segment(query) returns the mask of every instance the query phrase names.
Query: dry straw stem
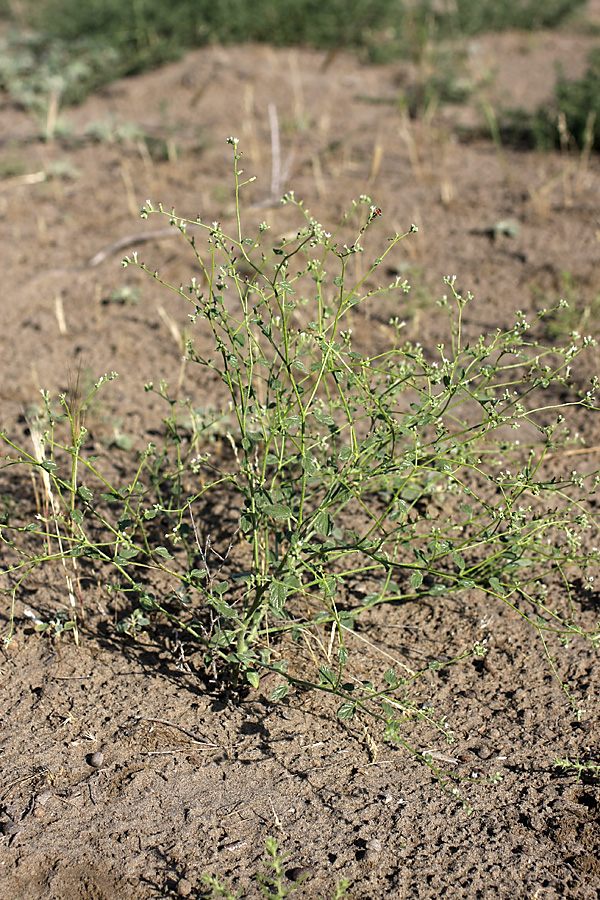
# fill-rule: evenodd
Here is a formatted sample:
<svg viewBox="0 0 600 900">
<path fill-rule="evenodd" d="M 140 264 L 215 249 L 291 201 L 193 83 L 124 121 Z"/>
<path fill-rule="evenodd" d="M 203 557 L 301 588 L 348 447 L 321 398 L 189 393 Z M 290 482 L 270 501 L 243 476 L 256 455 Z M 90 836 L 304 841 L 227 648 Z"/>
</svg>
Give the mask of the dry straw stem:
<svg viewBox="0 0 600 900">
<path fill-rule="evenodd" d="M 57 294 L 55 298 L 55 314 L 57 321 L 59 331 L 62 335 L 66 335 L 68 332 L 64 310 L 64 304 L 61 294 Z"/>
<path fill-rule="evenodd" d="M 371 188 L 376 178 L 381 166 L 385 153 L 385 148 L 380 136 L 378 136 L 373 148 L 373 153 L 368 183 L 369 188 Z"/>
<path fill-rule="evenodd" d="M 289 153 L 285 163 L 282 163 L 279 121 L 276 105 L 271 102 L 268 106 L 268 114 L 270 131 L 271 153 L 271 174 L 270 193 L 267 199 L 250 205 L 252 209 L 261 209 L 279 205 L 285 190 L 285 184 L 288 178 L 293 158 L 293 152 Z"/>
<path fill-rule="evenodd" d="M 315 152 L 311 159 L 311 163 L 317 197 L 321 200 L 326 199 L 328 192 L 327 185 L 324 177 L 319 154 Z"/>
<path fill-rule="evenodd" d="M 15 187 L 26 185 L 32 185 L 42 183 L 48 179 L 48 174 L 44 171 L 38 171 L 38 172 L 15 176 L 7 179 L 3 179 L 0 183 L 0 190 L 6 190 Z"/>
<path fill-rule="evenodd" d="M 128 165 L 126 161 L 122 161 L 120 167 L 120 172 L 125 188 L 126 193 L 128 210 L 133 219 L 139 219 L 139 214 L 140 204 L 136 201 L 134 185 Z"/>
<path fill-rule="evenodd" d="M 74 626 L 73 630 L 75 643 L 79 645 L 79 637 L 77 621 L 75 594 L 72 578 L 68 570 L 64 553 L 62 537 L 58 523 L 58 519 L 54 496 L 52 489 L 50 476 L 48 472 L 42 465 L 45 460 L 45 450 L 41 431 L 37 422 L 33 419 L 29 425 L 34 457 L 39 464 L 44 492 L 44 505 L 46 512 L 44 519 L 47 526 L 49 539 L 49 522 L 48 509 L 52 512 L 58 547 L 65 578 L 69 600 L 73 613 Z M 75 560 L 72 560 L 74 566 Z"/>
<path fill-rule="evenodd" d="M 156 308 L 159 316 L 167 328 L 170 334 L 178 347 L 184 349 L 184 345 L 182 333 L 178 325 L 160 303 Z"/>
<path fill-rule="evenodd" d="M 137 140 L 136 145 L 142 159 L 148 178 L 154 177 L 155 171 L 154 163 L 148 148 L 146 140 L 142 137 Z M 136 210 L 136 217 L 139 216 L 139 206 Z"/>
<path fill-rule="evenodd" d="M 415 129 L 406 110 L 402 110 L 400 114 L 399 131 L 400 136 L 407 149 L 412 170 L 414 177 L 417 181 L 422 181 L 423 174 L 417 142 L 415 138 Z"/>
<path fill-rule="evenodd" d="M 51 90 L 49 97 L 44 137 L 47 144 L 52 144 L 54 139 L 57 125 L 60 106 L 60 101 L 62 92 L 60 88 L 55 88 Z"/>
<path fill-rule="evenodd" d="M 594 140 L 596 117 L 596 110 L 590 110 L 586 120 L 586 126 L 584 134 L 584 144 L 579 157 L 579 162 L 575 178 L 574 192 L 576 198 L 579 198 L 585 189 L 585 180 L 589 167 L 590 158 Z"/>
<path fill-rule="evenodd" d="M 576 199 L 580 198 L 584 190 L 589 167 L 590 157 L 594 139 L 595 111 L 591 110 L 588 114 L 584 136 L 584 145 L 577 158 L 571 158 L 549 179 L 535 191 L 530 191 L 530 199 L 537 214 L 545 218 L 550 213 L 552 192 L 558 184 L 562 184 L 564 207 L 571 207 Z M 562 158 L 572 156 L 575 143 L 573 136 L 568 132 L 565 115 L 561 112 L 557 117 L 557 127 L 560 137 Z"/>
</svg>

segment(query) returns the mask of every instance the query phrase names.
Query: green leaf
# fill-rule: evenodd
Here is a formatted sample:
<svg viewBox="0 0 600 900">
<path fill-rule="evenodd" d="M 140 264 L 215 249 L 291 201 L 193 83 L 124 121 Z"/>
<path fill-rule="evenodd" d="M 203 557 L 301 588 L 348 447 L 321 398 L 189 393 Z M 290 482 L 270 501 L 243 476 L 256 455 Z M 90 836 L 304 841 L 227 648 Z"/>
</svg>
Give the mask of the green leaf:
<svg viewBox="0 0 600 900">
<path fill-rule="evenodd" d="M 165 547 L 157 547 L 154 551 L 156 555 L 162 558 L 167 559 L 173 559 L 174 557 L 170 553 Z"/>
<path fill-rule="evenodd" d="M 305 473 L 310 476 L 314 475 L 318 471 L 318 467 L 315 459 L 310 456 L 305 454 L 302 458 L 302 468 Z"/>
<path fill-rule="evenodd" d="M 414 570 L 410 577 L 410 584 L 413 589 L 418 589 L 422 585 L 423 581 L 423 577 L 422 573 L 418 570 Z"/>
<path fill-rule="evenodd" d="M 295 291 L 287 281 L 281 281 L 279 284 L 280 289 L 284 292 L 287 293 L 295 293 Z"/>
<path fill-rule="evenodd" d="M 247 682 L 255 689 L 258 689 L 260 682 L 260 678 L 258 673 L 254 671 L 247 671 L 245 674 Z"/>
<path fill-rule="evenodd" d="M 279 581 L 273 581 L 269 588 L 269 598 L 274 607 L 279 610 L 282 609 L 289 592 L 289 586 Z"/>
<path fill-rule="evenodd" d="M 119 557 L 126 559 L 131 559 L 135 558 L 138 554 L 138 549 L 132 546 L 122 546 L 119 551 Z"/>
<path fill-rule="evenodd" d="M 143 609 L 148 610 L 152 610 L 156 608 L 156 603 L 153 596 L 149 594 L 143 593 L 139 598 L 139 604 Z"/>
<path fill-rule="evenodd" d="M 316 514 L 314 521 L 314 528 L 315 532 L 324 536 L 324 537 L 328 537 L 332 528 L 333 522 L 329 514 L 325 510 L 321 510 Z"/>
<path fill-rule="evenodd" d="M 495 576 L 490 576 L 489 581 L 490 586 L 493 591 L 498 594 L 503 595 L 504 593 L 504 589 L 499 579 Z"/>
<path fill-rule="evenodd" d="M 224 581 L 214 584 L 212 587 L 212 591 L 219 596 L 222 596 L 229 588 L 229 582 Z"/>
<path fill-rule="evenodd" d="M 241 531 L 245 534 L 250 533 L 253 529 L 253 520 L 250 516 L 242 515 L 240 518 L 240 527 Z"/>
<path fill-rule="evenodd" d="M 74 524 L 81 525 L 84 517 L 82 511 L 78 509 L 74 509 L 71 514 L 71 518 Z"/>
<path fill-rule="evenodd" d="M 313 413 L 318 422 L 322 424 L 330 426 L 334 425 L 334 421 L 332 417 L 324 411 L 317 408 Z"/>
<path fill-rule="evenodd" d="M 302 584 L 301 580 L 296 573 L 290 572 L 285 575 L 282 580 L 289 588 L 296 590 L 301 588 Z"/>
<path fill-rule="evenodd" d="M 337 712 L 337 718 L 343 721 L 351 719 L 354 715 L 356 707 L 355 703 L 351 701 L 345 701 L 339 708 Z"/>
<path fill-rule="evenodd" d="M 113 502 L 121 500 L 122 496 L 117 492 L 114 491 L 110 493 L 101 493 L 100 498 L 108 502 Z"/>
<path fill-rule="evenodd" d="M 288 694 L 289 690 L 289 684 L 286 682 L 275 687 L 271 693 L 269 698 L 271 702 L 277 702 L 282 699 Z"/>
<path fill-rule="evenodd" d="M 384 679 L 390 686 L 394 687 L 397 685 L 398 681 L 396 676 L 394 670 L 390 668 L 384 674 Z"/>
<path fill-rule="evenodd" d="M 81 485 L 78 489 L 78 495 L 85 501 L 90 503 L 93 499 L 93 494 L 91 490 L 85 486 Z"/>
<path fill-rule="evenodd" d="M 384 737 L 385 739 L 395 743 L 400 743 L 399 726 L 396 721 L 392 721 L 387 723 L 384 733 Z"/>
<path fill-rule="evenodd" d="M 219 597 L 214 597 L 209 598 L 210 605 L 217 611 L 219 615 L 226 619 L 238 620 L 237 614 L 232 607 Z M 230 642 L 228 635 L 230 635 L 232 640 L 235 632 L 221 631 L 222 645 L 228 646 Z"/>
<path fill-rule="evenodd" d="M 473 589 L 477 587 L 476 583 L 473 579 L 467 578 L 462 578 L 459 583 L 461 589 Z"/>
<path fill-rule="evenodd" d="M 335 684 L 336 678 L 335 674 L 332 671 L 327 665 L 323 664 L 319 670 L 319 683 L 331 685 Z"/>
<path fill-rule="evenodd" d="M 393 716 L 397 714 L 398 710 L 393 707 L 388 701 L 383 698 L 381 700 L 381 706 L 382 710 L 386 716 Z"/>
<path fill-rule="evenodd" d="M 288 519 L 292 517 L 292 512 L 289 507 L 282 504 L 266 504 L 263 508 L 263 512 L 275 519 Z"/>
<path fill-rule="evenodd" d="M 465 569 L 466 565 L 465 560 L 459 552 L 455 551 L 452 553 L 452 557 L 455 564 L 461 572 Z"/>
<path fill-rule="evenodd" d="M 328 575 L 321 579 L 320 585 L 320 589 L 323 595 L 328 598 L 331 598 L 335 596 L 338 588 L 338 578 L 334 575 Z"/>
</svg>

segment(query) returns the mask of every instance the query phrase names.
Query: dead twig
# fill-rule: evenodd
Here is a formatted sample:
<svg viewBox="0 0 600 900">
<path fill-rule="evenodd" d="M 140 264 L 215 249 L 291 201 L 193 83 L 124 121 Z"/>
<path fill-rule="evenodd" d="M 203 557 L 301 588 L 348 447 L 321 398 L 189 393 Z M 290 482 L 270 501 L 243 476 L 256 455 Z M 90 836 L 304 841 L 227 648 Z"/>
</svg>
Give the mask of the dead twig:
<svg viewBox="0 0 600 900">
<path fill-rule="evenodd" d="M 136 716 L 136 721 L 145 721 L 153 723 L 160 724 L 179 730 L 192 740 L 196 744 L 200 745 L 208 749 L 219 749 L 219 745 L 207 742 L 203 740 L 192 732 L 177 724 L 163 719 L 144 716 Z"/>
</svg>

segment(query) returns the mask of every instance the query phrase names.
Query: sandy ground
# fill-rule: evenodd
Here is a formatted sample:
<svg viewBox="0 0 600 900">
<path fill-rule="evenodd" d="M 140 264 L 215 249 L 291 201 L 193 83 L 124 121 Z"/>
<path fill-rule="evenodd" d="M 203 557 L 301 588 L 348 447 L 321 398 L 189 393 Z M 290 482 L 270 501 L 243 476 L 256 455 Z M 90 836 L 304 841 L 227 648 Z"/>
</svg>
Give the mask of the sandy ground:
<svg viewBox="0 0 600 900">
<path fill-rule="evenodd" d="M 592 899 L 600 897 L 600 792 L 598 780 L 563 775 L 553 766 L 557 756 L 598 760 L 598 655 L 581 640 L 560 654 L 560 673 L 586 705 L 587 715 L 576 723 L 534 636 L 509 609 L 473 595 L 373 610 L 355 637 L 365 677 L 380 677 L 392 658 L 418 669 L 485 639 L 489 656 L 425 678 L 420 692 L 454 731 L 451 745 L 424 722 L 408 724 L 405 739 L 458 775 L 503 776 L 496 786 L 467 783 L 460 789 L 474 810 L 470 816 L 403 747 L 389 746 L 376 730 L 335 721 L 335 705 L 322 696 L 294 691 L 277 706 L 269 702 L 270 684 L 240 696 L 219 692 L 203 672 L 202 653 L 181 632 L 156 623 L 135 642 L 116 633 L 116 599 L 87 571 L 81 643 L 34 634 L 26 608 L 43 617 L 67 603 L 60 566 L 38 571 L 17 596 L 15 637 L 0 656 L 0 897 L 9 900 L 115 900 L 205 896 L 199 877 L 206 871 L 219 874 L 250 899 L 261 895 L 252 875 L 261 869 L 265 836 L 279 839 L 289 872 L 305 866 L 308 877 L 292 896 L 328 897 L 339 878 L 349 878 L 353 900 L 388 898 Z M 2 235 L 2 425 L 17 439 L 25 434 L 24 412 L 39 402 L 39 388 L 62 392 L 79 366 L 93 378 L 115 369 L 120 377 L 106 388 L 89 428 L 108 465 L 125 474 L 138 447 L 160 428 L 165 411 L 143 383 L 179 380 L 200 406 L 217 401 L 218 389 L 190 369 L 181 374 L 179 334 L 188 320 L 180 301 L 119 260 L 139 244 L 141 257 L 175 283 L 189 278 L 189 258 L 179 240 L 135 238 L 167 223 L 139 219 L 146 198 L 230 227 L 234 213 L 228 135 L 239 136 L 246 173 L 258 176 L 242 197 L 247 223 L 267 222 L 276 237 L 298 227 L 293 211 L 273 201 L 291 189 L 326 227 L 335 224 L 352 199 L 367 193 L 384 212 L 365 237 L 366 255 L 386 236 L 418 224 L 419 232 L 400 244 L 390 266 L 414 285 L 410 296 L 383 302 L 358 327 L 368 348 L 386 346 L 392 314 L 405 319 L 411 338 L 433 347 L 445 330 L 435 305 L 445 275 L 457 274 L 461 289 L 474 292 L 465 323 L 472 336 L 514 322 L 514 312 L 552 304 L 569 291 L 592 334 L 599 323 L 584 312 L 600 292 L 599 245 L 600 163 L 575 153 L 534 154 L 503 148 L 464 130 L 481 121 L 480 100 L 532 107 L 551 96 L 556 60 L 578 76 L 595 39 L 579 33 L 489 36 L 469 43 L 465 74 L 479 86 L 466 106 L 431 108 L 418 120 L 402 114 L 403 99 L 419 74 L 403 63 L 371 68 L 348 56 L 250 46 L 199 50 L 163 70 L 113 84 L 74 109 L 62 110 L 54 141 L 39 141 L 40 124 L 3 101 L 0 162 L 23 161 L 25 172 L 0 180 Z M 32 503 L 30 482 L 2 472 L 1 494 L 15 503 Z M 574 602 L 590 626 L 598 617 L 598 595 Z M 600 443 L 598 421 L 591 417 L 581 422 L 588 446 Z M 281 145 L 280 165 L 273 166 L 271 140 L 276 117 Z M 130 236 L 132 241 L 90 266 L 95 254 Z M 0 607 L 3 634 L 8 631 L 10 608 L 6 599 Z M 493 226 L 508 219 L 517 226 L 512 237 Z M 139 292 L 137 303 L 116 302 L 126 290 Z M 129 436 L 133 450 L 118 449 L 121 435 Z M 587 370 L 598 369 L 594 350 Z"/>
</svg>

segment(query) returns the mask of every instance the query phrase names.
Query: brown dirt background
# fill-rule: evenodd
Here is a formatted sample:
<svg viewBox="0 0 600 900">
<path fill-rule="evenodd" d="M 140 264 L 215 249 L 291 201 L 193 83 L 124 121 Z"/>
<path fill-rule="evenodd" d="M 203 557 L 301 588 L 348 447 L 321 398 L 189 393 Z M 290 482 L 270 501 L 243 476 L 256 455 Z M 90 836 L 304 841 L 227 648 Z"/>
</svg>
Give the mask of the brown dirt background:
<svg viewBox="0 0 600 900">
<path fill-rule="evenodd" d="M 0 656 L 0 819 L 0 897 L 9 900 L 96 900 L 203 897 L 202 872 L 218 873 L 249 899 L 261 896 L 252 874 L 260 869 L 266 835 L 278 837 L 289 869 L 307 865 L 309 878 L 292 896 L 327 897 L 341 876 L 351 879 L 351 898 L 500 898 L 589 900 L 600 897 L 600 785 L 556 772 L 555 757 L 600 759 L 598 654 L 576 640 L 560 655 L 559 671 L 588 710 L 580 724 L 575 721 L 534 637 L 509 610 L 474 596 L 371 612 L 360 633 L 365 677 L 380 678 L 391 658 L 417 668 L 485 639 L 490 650 L 485 664 L 469 662 L 423 681 L 423 696 L 454 729 L 451 746 L 423 723 L 411 725 L 405 738 L 458 774 L 503 775 L 498 786 L 462 786 L 475 811 L 469 816 L 402 747 L 392 747 L 357 723 L 336 723 L 335 706 L 319 696 L 294 692 L 277 706 L 267 700 L 273 683 L 240 699 L 221 695 L 204 680 L 200 652 L 174 629 L 155 626 L 135 642 L 116 635 L 114 602 L 90 579 L 84 600 L 87 614 L 80 645 L 35 635 L 24 612 L 68 608 L 60 569 L 47 569 L 30 581 L 16 602 L 16 635 Z M 481 121 L 475 100 L 410 121 L 399 112 L 398 97 L 415 82 L 415 70 L 402 62 L 374 68 L 346 55 L 248 46 L 202 49 L 159 71 L 118 82 L 59 115 L 69 134 L 41 143 L 40 124 L 3 99 L 0 161 L 19 160 L 38 181 L 15 176 L 0 181 L 2 237 L 2 424 L 15 438 L 24 435 L 23 411 L 39 401 L 39 389 L 65 390 L 79 363 L 96 377 L 115 369 L 120 377 L 106 389 L 92 428 L 95 442 L 119 472 L 131 457 L 109 444 L 121 432 L 142 446 L 166 412 L 142 387 L 146 381 L 177 381 L 181 366 L 177 332 L 186 326 L 188 309 L 140 273 L 120 266 L 121 250 L 91 269 L 86 262 L 116 239 L 168 224 L 138 219 L 146 198 L 188 215 L 232 225 L 231 135 L 239 136 L 246 172 L 258 177 L 244 195 L 246 222 L 267 221 L 275 238 L 300 225 L 290 209 L 267 203 L 271 198 L 270 103 L 276 109 L 287 176 L 276 187 L 294 192 L 327 228 L 363 192 L 384 211 L 365 237 L 366 256 L 387 236 L 417 223 L 419 232 L 400 244 L 393 264 L 414 286 L 399 308 L 373 309 L 360 333 L 373 348 L 387 341 L 390 314 L 405 319 L 411 337 L 431 347 L 445 331 L 435 305 L 445 275 L 457 274 L 460 290 L 473 292 L 466 325 L 474 335 L 514 322 L 514 312 L 557 302 L 569 285 L 582 312 L 600 292 L 599 246 L 600 162 L 574 153 L 538 154 L 496 149 L 487 138 L 463 138 L 460 126 Z M 596 39 L 576 29 L 557 34 L 504 34 L 475 39 L 468 44 L 469 72 L 491 101 L 535 106 L 552 95 L 555 62 L 577 77 Z M 176 284 L 189 278 L 189 257 L 179 240 L 142 244 L 139 256 Z M 114 130 L 135 124 L 147 139 L 90 141 L 85 129 L 100 123 Z M 215 403 L 215 386 L 186 370 L 184 386 L 200 406 Z M 108 298 L 123 286 L 141 290 L 138 304 L 119 305 Z M 520 226 L 518 237 L 490 236 L 489 227 L 508 218 Z M 598 617 L 598 594 L 577 607 L 590 626 Z M 600 443 L 597 419 L 581 423 L 588 446 Z M 170 159 L 152 156 L 152 139 L 169 142 Z M 8 632 L 10 609 L 2 600 L 2 633 Z M 89 753 L 104 752 L 102 767 L 89 766 Z M 28 486 L 2 482 L 4 495 Z M 584 327 L 598 336 L 593 318 Z"/>
</svg>

